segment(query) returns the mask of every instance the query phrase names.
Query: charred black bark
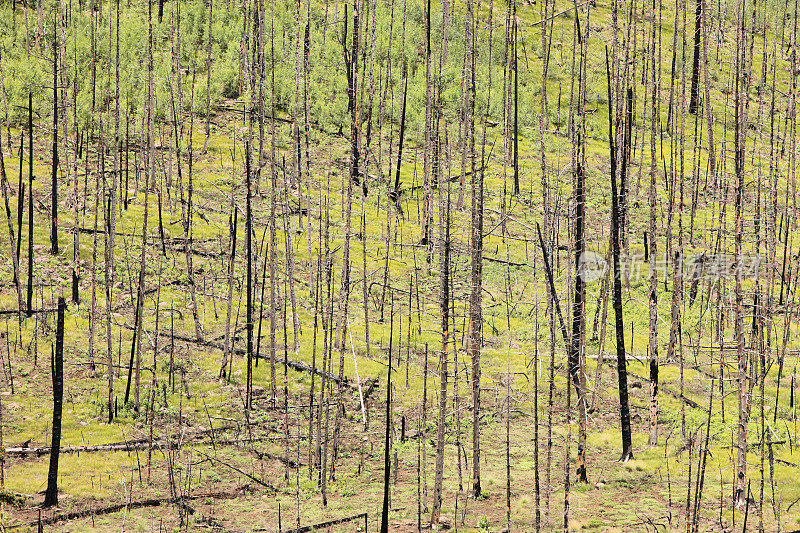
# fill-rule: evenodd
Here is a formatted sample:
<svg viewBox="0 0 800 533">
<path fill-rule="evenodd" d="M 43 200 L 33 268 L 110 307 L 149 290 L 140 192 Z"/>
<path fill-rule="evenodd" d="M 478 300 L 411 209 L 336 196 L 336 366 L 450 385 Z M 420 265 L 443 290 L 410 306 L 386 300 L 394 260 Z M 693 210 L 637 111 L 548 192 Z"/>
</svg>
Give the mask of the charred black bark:
<svg viewBox="0 0 800 533">
<path fill-rule="evenodd" d="M 61 430 L 63 398 L 63 351 L 64 329 L 64 317 L 66 306 L 64 298 L 59 296 L 58 303 L 56 334 L 56 342 L 52 365 L 53 393 L 54 408 L 53 406 L 52 428 L 51 447 L 47 489 L 43 507 L 58 506 L 58 489 L 57 485 Z"/>
</svg>

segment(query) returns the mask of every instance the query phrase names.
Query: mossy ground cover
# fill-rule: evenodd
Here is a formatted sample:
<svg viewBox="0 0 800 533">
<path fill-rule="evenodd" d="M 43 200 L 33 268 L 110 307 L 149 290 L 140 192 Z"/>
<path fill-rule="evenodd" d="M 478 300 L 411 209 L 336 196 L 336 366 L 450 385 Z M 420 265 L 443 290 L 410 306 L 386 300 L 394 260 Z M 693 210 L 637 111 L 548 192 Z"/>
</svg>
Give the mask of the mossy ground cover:
<svg viewBox="0 0 800 533">
<path fill-rule="evenodd" d="M 105 298 L 102 234 L 98 236 L 97 269 L 92 280 L 93 235 L 80 233 L 81 303 L 70 305 L 66 327 L 63 446 L 98 445 L 136 439 L 187 440 L 177 451 L 157 444 L 152 450 L 63 454 L 59 468 L 60 508 L 42 516 L 183 494 L 195 512 L 183 523 L 178 507 L 170 503 L 56 524 L 54 530 L 92 531 L 201 529 L 219 526 L 231 531 L 276 530 L 299 522 L 304 525 L 367 511 L 372 530 L 382 504 L 384 405 L 390 335 L 395 368 L 394 382 L 391 529 L 416 531 L 419 489 L 431 503 L 439 381 L 438 257 L 420 242 L 423 153 L 420 132 L 425 75 L 415 56 L 411 59 L 411 133 L 400 173 L 402 215 L 387 198 L 387 175 L 370 176 L 367 198 L 357 194 L 353 205 L 349 329 L 344 340 L 344 376 L 380 384 L 366 401 L 370 429 L 364 430 L 358 392 L 345 388 L 339 456 L 324 505 L 317 474 L 308 470 L 308 410 L 311 375 L 288 370 L 285 381 L 290 410 L 282 411 L 284 368 L 277 364 L 277 407 L 269 402 L 270 365 L 262 358 L 253 372 L 257 396 L 248 421 L 261 423 L 247 431 L 242 406 L 246 361 L 235 353 L 231 377 L 220 382 L 221 351 L 160 335 L 156 354 L 156 305 L 159 331 L 191 336 L 194 332 L 185 256 L 179 246 L 161 243 L 159 221 L 167 237 L 183 237 L 184 197 L 177 188 L 175 163 L 162 148 L 157 151 L 158 172 L 150 193 L 146 277 L 148 292 L 145 299 L 141 402 L 145 406 L 153 393 L 153 414 L 137 413 L 124 401 L 143 224 L 145 186 L 142 143 L 132 150 L 127 195 L 131 203 L 117 221 L 112 325 L 116 420 L 107 424 Z M 557 335 L 550 489 L 545 489 L 550 348 L 545 283 L 535 232 L 543 211 L 537 114 L 541 71 L 538 9 L 527 5 L 518 11 L 528 55 L 520 92 L 525 102 L 520 141 L 521 195 L 509 196 L 510 166 L 503 149 L 502 124 L 486 129 L 485 255 L 483 305 L 482 498 L 466 497 L 470 482 L 471 436 L 469 361 L 464 350 L 468 293 L 470 177 L 466 177 L 463 208 L 457 209 L 460 181 L 451 183 L 454 318 L 445 458 L 443 513 L 461 531 L 500 531 L 505 525 L 506 443 L 510 442 L 512 527 L 532 531 L 535 510 L 534 373 L 538 373 L 539 466 L 543 514 L 555 530 L 563 523 L 564 477 L 570 475 L 570 528 L 576 530 L 686 530 L 686 497 L 692 500 L 712 384 L 711 432 L 700 512 L 702 530 L 741 529 L 746 509 L 731 507 L 736 423 L 735 355 L 731 352 L 730 283 L 718 285 L 722 297 L 682 303 L 684 366 L 663 360 L 669 332 L 672 279 L 659 284 L 660 411 L 659 446 L 647 447 L 649 417 L 647 279 L 633 277 L 624 289 L 624 301 L 635 459 L 621 464 L 619 424 L 611 311 L 604 346 L 587 338 L 588 391 L 600 398 L 587 432 L 589 483 L 574 485 L 574 463 L 565 467 L 565 450 L 575 456 L 578 425 L 566 423 L 566 380 L 562 345 Z M 236 13 L 222 17 L 216 30 L 213 125 L 208 154 L 202 154 L 204 102 L 194 99 L 193 151 L 195 271 L 199 318 L 208 339 L 221 339 L 227 310 L 227 258 L 230 241 L 230 197 L 234 194 L 239 215 L 232 312 L 236 348 L 244 348 L 244 124 L 235 110 L 246 102 L 219 95 L 237 72 L 222 60 L 237 51 L 229 44 L 241 22 Z M 311 132 L 311 176 L 279 198 L 279 214 L 304 202 L 310 212 L 289 217 L 300 338 L 295 353 L 290 305 L 286 342 L 279 312 L 275 358 L 322 364 L 323 328 L 311 296 L 322 243 L 319 227 L 328 204 L 334 299 L 339 296 L 349 144 L 336 130 L 346 123 L 341 76 L 331 76 L 340 55 L 315 32 L 314 115 L 320 118 Z M 779 393 L 777 356 L 782 349 L 783 316 L 777 316 L 764 393 L 765 428 L 760 427 L 760 388 L 753 389 L 748 464 L 751 487 L 748 527 L 789 530 L 800 526 L 796 419 L 788 388 L 797 363 L 797 324 L 791 324 Z M 3 314 L 3 443 L 48 445 L 51 420 L 50 355 L 54 337 L 54 313 L 48 311 L 26 320 Z M 59 256 L 49 255 L 49 143 L 46 100 L 37 99 L 34 169 L 34 291 L 37 308 L 53 309 L 56 296 L 70 294 L 75 186 L 80 191 L 78 226 L 93 227 L 96 189 L 63 167 L 60 174 Z M 571 146 L 566 129 L 569 91 L 573 13 L 564 13 L 553 23 L 554 50 L 547 90 L 551 106 L 545 146 L 552 200 L 562 249 L 554 257 L 562 309 L 568 309 L 570 269 Z M 603 45 L 610 40 L 610 7 L 601 3 L 592 9 L 587 105 L 588 248 L 603 254 L 607 246 L 610 189 Z M 699 253 L 715 245 L 713 227 L 731 224 L 732 194 L 724 173 L 713 187 L 703 182 L 689 230 L 689 206 L 682 219 L 685 254 Z M 46 485 L 47 458 L 5 458 L 4 488 L 24 500 L 21 508 L 6 504 L 5 525 L 32 523 Z M 642 252 L 648 212 L 649 145 L 642 135 L 631 170 L 629 252 Z M 22 118 L 21 94 L 46 72 L 46 60 L 38 56 L 25 62 L 9 31 L 6 77 L 17 122 Z M 730 141 L 730 66 L 721 60 L 710 67 L 715 142 Z M 663 173 L 677 164 L 679 143 L 664 133 L 659 138 L 658 226 L 678 231 L 678 216 L 667 217 L 671 190 Z M 263 178 L 253 202 L 257 272 L 263 269 L 270 221 L 269 181 Z M 396 150 L 399 78 L 387 104 L 391 116 L 377 140 L 385 171 Z M 159 52 L 159 140 L 169 146 L 167 101 L 169 52 Z M 502 31 L 495 31 L 491 117 L 502 117 Z M 290 117 L 291 63 L 279 64 L 278 118 Z M 277 236 L 278 302 L 289 300 L 282 219 Z M 10 261 L 2 261 L 2 309 L 16 308 Z M 704 116 L 687 118 L 684 150 L 690 154 L 696 120 L 699 146 L 707 146 Z M 10 129 L 15 149 L 3 152 L 10 181 L 15 189 L 20 129 Z M 125 104 L 141 104 L 141 72 L 125 76 Z M 277 160 L 291 159 L 290 128 L 277 122 Z M 426 456 L 420 437 L 425 352 L 428 356 Z M 660 30 L 663 43 L 672 43 L 675 6 L 665 5 Z M 599 300 L 600 282 L 588 285 L 587 328 L 591 328 Z M 187 40 L 202 26 L 203 6 L 191 4 Z M 776 177 L 777 197 L 788 199 L 793 183 L 784 168 Z M 260 353 L 269 357 L 269 324 L 265 308 L 256 308 L 263 320 Z M 748 160 L 748 175 L 767 171 L 767 150 Z M 408 41 L 418 42 L 420 6 L 413 4 Z M 140 23 L 124 25 L 126 47 L 145 31 Z M 196 443 L 190 435 L 213 427 L 235 426 Z M 299 472 L 258 452 L 302 461 Z M 89 339 L 92 290 L 97 308 L 96 337 Z M 669 51 L 662 51 L 662 87 L 669 86 Z M 762 149 L 769 138 L 766 128 L 755 129 L 751 141 Z M 724 57 L 734 46 L 728 34 L 712 52 Z M 746 214 L 752 217 L 757 186 L 748 185 Z M 771 459 L 765 450 L 762 493 L 762 433 L 773 443 Z M 279 24 L 290 28 L 288 6 L 276 6 Z M 710 335 L 722 314 L 724 347 Z M 476 100 L 482 113 L 490 87 L 482 82 Z M 651 126 L 647 106 L 639 101 L 642 131 Z M 772 39 L 781 28 L 770 15 L 764 36 Z M 599 386 L 594 380 L 599 351 L 606 357 Z M 690 164 L 706 169 L 708 156 L 704 147 Z M 787 87 L 791 77 L 777 67 L 776 85 Z M 186 56 L 200 80 L 205 63 Z M 496 3 L 492 18 L 502 22 L 506 6 Z M 453 81 L 461 74 L 456 60 L 447 66 Z M 408 440 L 400 442 L 400 420 L 405 417 Z M 460 157 L 452 156 L 450 172 L 461 172 Z M 721 250 L 732 251 L 732 236 L 723 236 Z M 11 21 L 10 7 L 2 6 L 4 25 Z M 450 102 L 458 98 L 455 81 L 447 94 Z M 135 5 L 125 20 L 142 19 Z M 422 484 L 417 479 L 417 460 L 424 464 Z M 753 72 L 761 72 L 761 57 L 755 54 Z M 684 187 L 693 187 L 687 163 Z M 7 225 L 1 225 L 0 240 L 7 243 Z M 662 121 L 666 121 L 667 99 L 662 97 Z M 699 407 L 681 403 L 682 393 Z M 168 43 L 166 24 L 158 37 Z M 369 314 L 369 348 L 364 307 Z M 457 385 L 459 412 L 452 400 Z M 27 237 L 27 212 L 21 233 Z"/>
</svg>

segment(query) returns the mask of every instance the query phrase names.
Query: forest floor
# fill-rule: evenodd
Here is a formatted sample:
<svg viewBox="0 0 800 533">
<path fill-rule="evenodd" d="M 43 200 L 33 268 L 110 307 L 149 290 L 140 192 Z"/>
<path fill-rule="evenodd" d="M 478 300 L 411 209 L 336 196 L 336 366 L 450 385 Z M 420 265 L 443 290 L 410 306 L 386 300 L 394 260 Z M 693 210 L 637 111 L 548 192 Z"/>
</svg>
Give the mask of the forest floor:
<svg viewBox="0 0 800 533">
<path fill-rule="evenodd" d="M 359 391 L 345 386 L 338 458 L 323 495 L 316 471 L 309 472 L 308 409 L 312 375 L 291 369 L 285 374 L 282 359 L 321 364 L 323 324 L 314 329 L 316 314 L 308 289 L 314 266 L 307 252 L 321 246 L 318 234 L 311 245 L 305 229 L 288 231 L 295 251 L 300 349 L 285 346 L 288 327 L 278 319 L 276 346 L 276 399 L 270 401 L 269 320 L 263 322 L 253 410 L 243 412 L 245 360 L 237 353 L 230 381 L 218 378 L 222 351 L 185 340 L 194 333 L 181 244 L 162 243 L 154 219 L 161 220 L 167 236 L 182 236 L 180 199 L 150 195 L 151 222 L 146 261 L 148 293 L 145 305 L 141 413 L 124 404 L 141 228 L 143 183 L 135 195 L 140 172 L 130 172 L 131 203 L 118 222 L 116 311 L 113 315 L 116 412 L 113 424 L 105 423 L 106 366 L 104 321 L 98 320 L 95 340 L 90 338 L 92 234 L 81 234 L 81 303 L 68 308 L 65 347 L 65 398 L 62 447 L 136 443 L 132 450 L 62 452 L 59 469 L 59 508 L 41 510 L 41 518 L 52 531 L 173 531 L 184 526 L 193 531 L 278 531 L 366 513 L 369 531 L 377 529 L 383 494 L 387 358 L 390 336 L 398 366 L 394 377 L 390 528 L 394 531 L 416 531 L 420 500 L 424 525 L 433 493 L 438 381 L 439 335 L 434 314 L 438 263 L 425 264 L 425 247 L 420 244 L 416 158 L 403 166 L 405 218 L 388 209 L 393 234 L 386 239 L 387 200 L 381 190 L 354 204 L 354 226 L 363 211 L 364 226 L 351 241 L 354 284 L 344 374 L 364 391 L 378 379 L 364 404 L 369 424 L 365 430 Z M 750 498 L 744 508 L 732 508 L 736 390 L 732 357 L 720 364 L 718 355 L 729 346 L 693 349 L 691 333 L 684 349 L 685 366 L 660 361 L 660 445 L 647 447 L 649 396 L 646 357 L 646 297 L 641 280 L 626 287 L 626 313 L 630 315 L 629 380 L 635 459 L 620 463 L 619 414 L 611 335 L 607 334 L 601 385 L 594 382 L 599 342 L 588 341 L 586 374 L 599 403 L 589 418 L 587 459 L 589 484 L 574 484 L 577 423 L 565 424 L 566 384 L 562 345 L 555 344 L 552 443 L 548 447 L 547 410 L 550 365 L 543 277 L 531 236 L 538 200 L 533 192 L 518 197 L 509 209 L 507 239 L 494 234 L 486 238 L 486 281 L 481 428 L 482 498 L 469 498 L 472 454 L 469 369 L 462 347 L 467 288 L 463 275 L 456 280 L 458 359 L 451 374 L 445 453 L 443 513 L 449 526 L 465 531 L 501 531 L 506 527 L 507 449 L 511 483 L 510 514 L 513 531 L 534 530 L 538 465 L 542 522 L 551 530 L 563 524 L 565 478 L 569 479 L 569 526 L 571 530 L 674 531 L 687 529 L 687 509 L 693 509 L 698 478 L 704 482 L 699 511 L 701 530 L 722 531 L 756 528 L 789 530 L 800 528 L 800 481 L 797 470 L 794 392 L 788 391 L 797 361 L 794 330 L 783 370 L 777 423 L 763 430 L 754 421 L 750 428 Z M 210 154 L 195 159 L 195 266 L 199 310 L 206 338 L 220 342 L 225 319 L 230 190 L 241 193 L 241 161 L 230 162 L 237 125 L 232 116 L 220 115 Z M 3 314 L 2 438 L 6 447 L 32 448 L 49 444 L 52 405 L 50 367 L 55 315 L 49 310 L 24 321 Z M 69 194 L 60 220 L 62 255 L 48 254 L 47 180 L 36 180 L 35 244 L 36 302 L 51 310 L 58 295 L 68 294 L 73 220 Z M 36 530 L 47 475 L 48 455 L 5 455 L 3 521 L 7 530 Z M 346 171 L 332 164 L 326 175 L 318 169 L 309 189 L 314 227 L 321 224 L 323 198 L 331 201 L 332 250 L 342 244 L 341 199 Z M 492 162 L 487 178 L 487 229 L 501 225 L 497 202 L 503 181 L 500 163 Z M 468 270 L 466 210 L 455 212 L 454 272 Z M 237 349 L 243 348 L 242 253 L 237 256 L 233 312 Z M 263 193 L 254 200 L 256 245 L 262 246 L 269 222 L 269 196 Z M 345 161 L 344 139 L 322 135 L 315 149 L 327 161 Z M 766 382 L 763 409 L 773 411 L 778 387 L 778 368 L 772 365 Z M 381 290 L 385 254 L 391 254 L 389 298 Z M 696 324 L 707 324 L 715 313 L 706 301 L 706 311 L 689 310 Z M 9 310 L 16 304 L 12 284 L 5 282 L 0 300 Z M 104 310 L 102 265 L 97 267 L 97 310 Z M 714 436 L 706 457 L 699 453 L 707 422 Z M 427 430 L 421 438 L 422 399 L 427 374 Z M 589 227 L 599 235 L 607 230 L 601 208 Z M 593 317 L 599 284 L 591 286 L 587 317 Z M 330 531 L 357 531 L 363 520 L 332 527 Z M 89 227 L 93 207 L 84 205 L 79 226 Z M 47 176 L 49 160 L 43 158 L 34 165 L 37 176 Z M 278 300 L 288 307 L 288 284 L 280 282 Z M 663 305 L 661 341 L 668 332 L 668 306 Z M 538 457 L 535 453 L 534 400 L 538 406 Z M 567 273 L 567 252 L 561 252 L 558 272 Z M 536 145 L 523 143 L 522 150 L 533 161 Z M 369 351 L 366 344 L 364 308 L 369 310 Z M 8 152 L 6 166 L 14 169 L 21 162 Z M 762 452 L 759 435 L 766 433 L 771 444 Z M 338 288 L 340 264 L 334 261 L 334 286 Z M 330 406 L 328 422 L 332 434 L 336 410 Z M 10 281 L 10 265 L 2 265 L 2 278 Z M 196 134 L 193 149 L 202 147 L 202 135 Z M 239 243 L 243 242 L 243 218 L 239 217 Z M 368 302 L 363 302 L 363 283 L 368 283 Z M 45 135 L 36 140 L 47 154 Z M 565 470 L 567 449 L 573 462 Z M 115 512 L 96 513 L 117 504 Z"/>
</svg>

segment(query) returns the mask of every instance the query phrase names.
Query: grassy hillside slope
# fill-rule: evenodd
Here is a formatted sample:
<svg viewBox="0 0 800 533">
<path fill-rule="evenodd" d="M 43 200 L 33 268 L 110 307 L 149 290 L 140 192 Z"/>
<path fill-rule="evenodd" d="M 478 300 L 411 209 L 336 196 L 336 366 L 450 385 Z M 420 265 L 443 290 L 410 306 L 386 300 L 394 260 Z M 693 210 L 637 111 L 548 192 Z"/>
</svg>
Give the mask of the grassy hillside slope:
<svg viewBox="0 0 800 533">
<path fill-rule="evenodd" d="M 63 447 L 120 444 L 115 448 L 62 454 L 59 472 L 60 508 L 43 510 L 42 519 L 61 517 L 52 530 L 279 530 L 311 524 L 367 512 L 369 531 L 377 528 L 382 502 L 388 356 L 393 357 L 390 531 L 413 531 L 426 522 L 432 498 L 441 366 L 438 187 L 431 191 L 432 240 L 423 242 L 425 179 L 425 3 L 369 1 L 363 7 L 359 87 L 363 163 L 351 206 L 349 303 L 345 329 L 338 328 L 350 155 L 350 124 L 344 51 L 352 36 L 352 5 L 267 3 L 264 8 L 263 138 L 257 116 L 248 124 L 243 110 L 257 106 L 259 76 L 246 77 L 254 62 L 252 5 L 216 2 L 213 8 L 210 106 L 206 106 L 208 2 L 166 2 L 161 22 L 152 4 L 154 125 L 148 128 L 148 5 L 135 2 L 89 4 L 72 2 L 0 5 L 3 100 L 0 134 L 13 230 L 22 240 L 22 287 L 32 259 L 35 315 L 18 317 L 7 224 L 1 224 L 2 439 L 5 447 L 49 446 L 52 407 L 50 367 L 57 297 L 72 295 L 74 232 L 78 229 L 80 302 L 69 304 L 66 323 Z M 465 349 L 469 301 L 471 176 L 464 176 L 462 108 L 466 4 L 430 3 L 432 62 L 440 115 L 442 194 L 451 198 L 452 291 L 443 505 L 447 525 L 466 531 L 501 531 L 506 525 L 507 459 L 511 466 L 511 530 L 534 531 L 537 483 L 544 529 L 561 529 L 567 476 L 570 530 L 685 530 L 693 512 L 699 464 L 705 465 L 698 521 L 702 530 L 797 529 L 800 515 L 794 381 L 798 358 L 795 170 L 795 7 L 773 3 L 746 6 L 751 74 L 742 209 L 745 256 L 758 259 L 759 275 L 743 279 L 747 352 L 755 376 L 763 360 L 763 388 L 753 379 L 748 440 L 749 504 L 732 506 L 737 423 L 733 277 L 706 270 L 696 286 L 684 281 L 676 357 L 668 362 L 674 273 L 663 251 L 681 252 L 688 266 L 702 254 L 729 257 L 734 251 L 736 5 L 718 2 L 707 4 L 708 95 L 697 115 L 688 114 L 695 3 L 601 3 L 517 4 L 519 194 L 514 195 L 506 52 L 507 4 L 484 0 L 476 4 L 475 151 L 485 180 L 481 413 L 483 495 L 470 498 L 472 435 L 471 363 Z M 567 325 L 572 290 L 573 150 L 570 129 L 577 114 L 576 7 L 588 39 L 585 77 L 586 249 L 607 256 L 611 202 L 606 50 L 623 37 L 634 107 L 625 236 L 632 267 L 622 288 L 635 460 L 621 463 L 613 310 L 603 313 L 602 278 L 587 284 L 585 367 L 592 409 L 588 426 L 588 484 L 575 483 L 576 416 L 568 420 L 566 356 L 555 315 L 547 313 L 547 286 L 535 227 L 549 214 L 556 288 Z M 650 132 L 656 128 L 660 440 L 649 447 L 648 263 L 643 260 L 649 213 Z M 2 483 L 5 526 L 34 529 L 47 480 L 48 456 L 5 451 Z M 252 142 L 255 343 L 260 356 L 253 371 L 253 409 L 243 410 L 246 381 L 245 146 Z M 328 356 L 330 374 L 343 376 L 340 450 L 325 485 L 310 462 L 315 435 L 334 431 L 338 388 L 331 385 L 319 410 L 321 375 L 286 367 L 284 360 L 320 368 Z M 146 197 L 148 214 L 139 411 L 124 401 L 135 316 Z M 60 254 L 50 254 L 54 34 L 59 58 L 58 217 Z M 118 198 L 113 283 L 106 283 L 106 209 L 111 194 Z M 33 227 L 15 217 L 30 164 L 34 175 Z M 230 375 L 219 378 L 229 305 L 234 349 Z M 405 145 L 396 189 L 398 139 L 406 70 L 407 77 Z M 193 287 L 187 270 L 186 221 L 190 174 Z M 114 421 L 107 424 L 108 355 L 113 365 Z M 652 124 L 653 49 L 661 124 Z M 119 108 L 118 188 L 110 191 Z M 204 342 L 197 342 L 190 294 L 194 288 Z M 28 93 L 33 94 L 33 154 L 28 150 Z M 763 334 L 751 335 L 754 309 L 765 309 Z M 95 516 L 65 515 L 116 504 L 117 511 Z M 236 232 L 231 293 L 228 273 L 234 223 Z M 715 169 L 709 167 L 709 122 L 713 129 Z M 212 119 L 207 151 L 203 152 L 206 114 Z M 303 45 L 308 26 L 309 70 L 304 70 Z M 541 112 L 545 55 L 547 116 Z M 112 352 L 108 354 L 107 304 L 109 296 Z M 360 523 L 335 526 L 332 531 L 354 531 Z M 159 506 L 124 505 L 162 498 Z M 28 231 L 33 231 L 33 259 L 27 252 Z"/>
</svg>

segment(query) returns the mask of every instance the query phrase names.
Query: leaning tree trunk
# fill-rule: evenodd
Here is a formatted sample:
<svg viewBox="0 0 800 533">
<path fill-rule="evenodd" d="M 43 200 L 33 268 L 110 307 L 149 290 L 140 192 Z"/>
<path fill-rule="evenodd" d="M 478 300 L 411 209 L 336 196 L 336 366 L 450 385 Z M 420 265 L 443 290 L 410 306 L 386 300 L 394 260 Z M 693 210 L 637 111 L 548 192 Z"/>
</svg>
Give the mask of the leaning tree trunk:
<svg viewBox="0 0 800 533">
<path fill-rule="evenodd" d="M 0 149 L 0 186 L 2 189 L 2 193 L 5 206 L 6 216 L 8 225 L 9 243 L 11 249 L 11 253 L 13 272 L 13 282 L 17 295 L 18 313 L 21 313 L 24 308 L 19 271 L 19 258 L 17 252 L 18 248 L 13 226 L 13 222 L 12 213 L 9 202 L 9 193 L 10 185 L 7 179 L 3 155 Z M 18 201 L 22 202 L 22 191 L 18 191 Z"/>
</svg>

